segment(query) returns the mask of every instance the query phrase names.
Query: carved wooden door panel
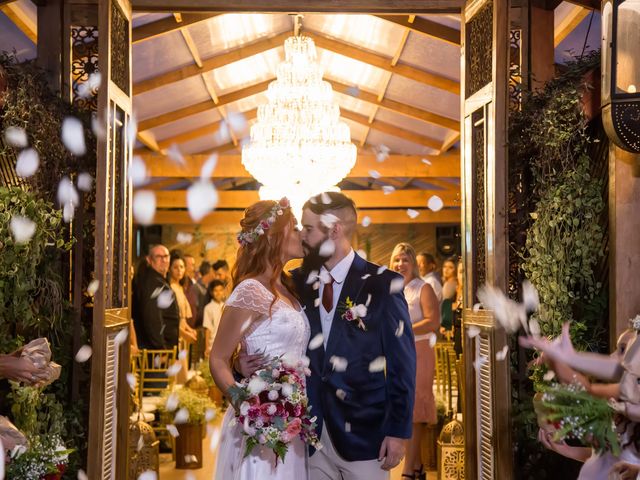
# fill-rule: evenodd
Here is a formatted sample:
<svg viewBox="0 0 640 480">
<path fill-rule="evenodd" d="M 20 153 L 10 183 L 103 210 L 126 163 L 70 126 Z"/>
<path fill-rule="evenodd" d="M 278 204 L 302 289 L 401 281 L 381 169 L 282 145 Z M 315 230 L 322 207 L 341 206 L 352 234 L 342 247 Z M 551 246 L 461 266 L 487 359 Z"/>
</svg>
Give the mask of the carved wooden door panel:
<svg viewBox="0 0 640 480">
<path fill-rule="evenodd" d="M 463 169 L 462 173 L 463 197 L 463 250 L 465 270 L 464 325 L 465 396 L 464 415 L 466 441 L 466 478 L 502 480 L 512 478 L 509 411 L 510 401 L 509 361 L 496 361 L 496 353 L 500 352 L 506 343 L 506 335 L 495 321 L 490 311 L 474 311 L 470 307 L 475 303 L 478 288 L 487 282 L 504 290 L 506 286 L 508 257 L 507 252 L 507 160 L 506 137 L 507 132 L 509 29 L 507 0 L 472 0 L 465 3 L 462 18 L 462 127 Z M 480 332 L 469 339 L 469 330 Z"/>
<path fill-rule="evenodd" d="M 128 328 L 130 319 L 131 211 L 131 186 L 127 179 L 128 165 L 132 150 L 132 140 L 128 134 L 132 113 L 131 48 L 131 6 L 129 0 L 99 0 L 99 63 L 101 74 L 101 85 L 98 96 L 98 119 L 105 132 L 98 140 L 96 184 L 95 274 L 100 286 L 95 296 L 92 337 L 93 355 L 91 389 L 89 456 L 89 479 L 125 479 L 127 474 L 127 451 L 129 388 L 126 379 L 129 361 L 129 341 L 119 341 L 118 333 Z"/>
</svg>

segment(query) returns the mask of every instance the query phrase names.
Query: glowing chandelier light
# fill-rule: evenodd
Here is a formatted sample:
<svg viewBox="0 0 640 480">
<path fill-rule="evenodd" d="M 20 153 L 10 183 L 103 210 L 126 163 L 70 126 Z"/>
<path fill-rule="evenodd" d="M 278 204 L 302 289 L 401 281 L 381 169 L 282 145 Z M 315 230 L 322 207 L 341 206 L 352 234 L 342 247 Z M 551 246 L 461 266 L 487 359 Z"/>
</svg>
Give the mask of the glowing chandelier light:
<svg viewBox="0 0 640 480">
<path fill-rule="evenodd" d="M 310 37 L 295 35 L 285 40 L 285 60 L 277 67 L 277 79 L 270 83 L 267 93 L 268 103 L 258 107 L 257 122 L 250 128 L 250 142 L 242 148 L 242 163 L 251 175 L 263 185 L 260 190 L 260 199 L 278 199 L 285 195 L 289 198 L 297 216 L 301 213 L 302 204 L 311 196 L 327 190 L 337 190 L 336 184 L 348 174 L 355 164 L 357 153 L 355 145 L 351 143 L 350 128 L 340 120 L 340 110 L 333 98 L 333 90 L 329 83 L 322 80 L 323 70 L 317 61 L 315 44 Z"/>
</svg>

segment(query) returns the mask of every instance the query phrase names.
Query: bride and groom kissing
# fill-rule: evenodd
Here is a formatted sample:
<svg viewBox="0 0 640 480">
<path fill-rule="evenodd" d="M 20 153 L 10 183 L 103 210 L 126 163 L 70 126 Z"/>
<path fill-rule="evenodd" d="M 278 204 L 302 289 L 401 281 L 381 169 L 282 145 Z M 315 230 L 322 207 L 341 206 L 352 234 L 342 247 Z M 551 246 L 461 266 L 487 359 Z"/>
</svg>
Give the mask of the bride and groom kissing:
<svg viewBox="0 0 640 480">
<path fill-rule="evenodd" d="M 357 212 L 353 201 L 341 193 L 327 192 L 309 199 L 304 206 L 300 231 L 287 200 L 258 202 L 245 210 L 238 239 L 240 245 L 233 274 L 234 291 L 227 301 L 210 355 L 210 365 L 215 382 L 222 391 L 230 393 L 244 385 L 248 391 L 284 373 L 286 368 L 273 367 L 273 358 L 298 359 L 309 376 L 301 375 L 302 405 L 308 403 L 307 412 L 294 411 L 319 439 L 321 446 L 300 434 L 286 436 L 286 454 L 280 460 L 268 445 L 291 429 L 278 416 L 279 401 L 290 407 L 301 399 L 291 400 L 292 387 L 288 385 L 285 399 L 284 378 L 297 378 L 295 374 L 279 377 L 278 392 L 254 390 L 253 400 L 231 403 L 223 422 L 217 459 L 216 480 L 276 479 L 280 480 L 389 479 L 389 471 L 403 459 L 406 439 L 411 437 L 415 382 L 415 348 L 408 308 L 402 292 L 400 275 L 365 260 L 352 250 L 351 241 L 357 225 Z M 289 260 L 303 257 L 302 266 L 289 274 L 282 269 Z M 239 344 L 240 350 L 235 362 L 230 362 Z"/>
</svg>

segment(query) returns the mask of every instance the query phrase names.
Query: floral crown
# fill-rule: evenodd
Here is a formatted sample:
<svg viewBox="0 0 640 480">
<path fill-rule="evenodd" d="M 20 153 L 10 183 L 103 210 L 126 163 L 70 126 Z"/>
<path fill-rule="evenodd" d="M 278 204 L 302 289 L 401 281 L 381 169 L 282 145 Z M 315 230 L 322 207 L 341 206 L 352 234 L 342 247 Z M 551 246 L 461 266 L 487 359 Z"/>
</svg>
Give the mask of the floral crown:
<svg viewBox="0 0 640 480">
<path fill-rule="evenodd" d="M 283 215 L 285 209 L 290 208 L 290 201 L 285 197 L 284 197 L 277 202 L 276 202 L 269 212 L 267 216 L 260 221 L 256 227 L 249 231 L 240 231 L 237 235 L 237 239 L 240 245 L 244 247 L 251 244 L 267 231 L 276 221 L 278 216 Z"/>
</svg>

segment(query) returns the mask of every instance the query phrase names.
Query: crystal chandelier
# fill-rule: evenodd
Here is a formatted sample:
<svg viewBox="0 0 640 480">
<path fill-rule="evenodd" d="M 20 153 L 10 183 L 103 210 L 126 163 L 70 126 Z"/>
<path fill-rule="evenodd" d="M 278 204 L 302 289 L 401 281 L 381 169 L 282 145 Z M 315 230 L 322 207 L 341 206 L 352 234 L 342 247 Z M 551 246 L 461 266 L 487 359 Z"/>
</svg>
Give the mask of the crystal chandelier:
<svg viewBox="0 0 640 480">
<path fill-rule="evenodd" d="M 340 110 L 333 98 L 333 92 L 330 84 L 322 80 L 323 70 L 316 60 L 316 49 L 312 38 L 296 34 L 285 41 L 285 60 L 277 68 L 277 79 L 270 83 L 267 93 L 268 103 L 258 107 L 257 122 L 250 128 L 250 142 L 242 148 L 242 163 L 251 175 L 263 185 L 260 190 L 260 199 L 277 199 L 287 195 L 296 215 L 300 218 L 303 203 L 311 196 L 327 190 L 337 190 L 336 184 L 348 174 L 355 164 L 357 153 L 356 146 L 350 142 L 350 128 L 340 120 Z"/>
</svg>

